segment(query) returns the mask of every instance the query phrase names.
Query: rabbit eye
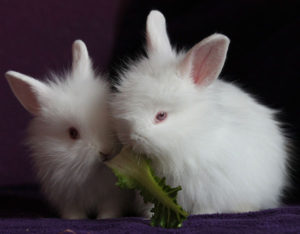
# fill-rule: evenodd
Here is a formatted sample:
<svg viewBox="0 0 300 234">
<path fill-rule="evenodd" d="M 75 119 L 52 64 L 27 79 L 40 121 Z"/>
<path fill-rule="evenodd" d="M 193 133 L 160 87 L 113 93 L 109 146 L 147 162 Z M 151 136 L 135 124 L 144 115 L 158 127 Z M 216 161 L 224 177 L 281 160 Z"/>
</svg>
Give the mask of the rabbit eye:
<svg viewBox="0 0 300 234">
<path fill-rule="evenodd" d="M 156 114 L 155 121 L 157 123 L 161 122 L 165 120 L 167 116 L 167 113 L 163 111 L 159 112 Z"/>
<path fill-rule="evenodd" d="M 69 133 L 70 138 L 74 140 L 78 139 L 79 137 L 79 133 L 77 129 L 73 127 L 70 127 L 68 131 Z"/>
</svg>

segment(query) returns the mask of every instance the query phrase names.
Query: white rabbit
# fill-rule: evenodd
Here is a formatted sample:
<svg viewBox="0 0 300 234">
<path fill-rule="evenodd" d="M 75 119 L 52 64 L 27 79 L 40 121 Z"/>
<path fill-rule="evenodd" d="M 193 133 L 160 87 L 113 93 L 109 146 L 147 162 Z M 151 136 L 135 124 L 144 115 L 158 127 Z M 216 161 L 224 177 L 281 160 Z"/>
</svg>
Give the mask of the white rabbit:
<svg viewBox="0 0 300 234">
<path fill-rule="evenodd" d="M 191 214 L 230 212 L 243 212 L 276 207 L 280 205 L 280 198 L 284 189 L 288 182 L 287 175 L 287 140 L 284 136 L 274 116 L 274 111 L 258 103 L 255 99 L 235 85 L 221 80 L 217 79 L 223 67 L 230 39 L 223 35 L 215 33 L 197 44 L 187 52 L 176 53 L 171 47 L 167 34 L 164 16 L 159 11 L 151 11 L 147 19 L 146 33 L 147 43 L 147 56 L 129 65 L 129 67 L 120 73 L 120 80 L 116 87 L 118 91 L 112 99 L 111 104 L 117 134 L 122 143 L 133 147 L 137 152 L 146 153 L 152 160 L 153 166 L 158 174 L 166 177 L 167 183 L 173 186 L 181 185 L 183 190 L 179 192 L 178 203 Z"/>
<path fill-rule="evenodd" d="M 102 162 L 116 153 L 119 144 L 111 128 L 110 117 L 107 100 L 109 96 L 109 85 L 103 77 L 97 76 L 93 70 L 86 46 L 82 41 L 78 40 L 73 43 L 72 51 L 73 55 L 72 69 L 61 76 L 53 74 L 49 82 L 42 82 L 23 74 L 9 70 L 5 75 L 14 94 L 27 111 L 31 113 L 34 117 L 30 124 L 27 142 L 32 151 L 32 155 L 35 167 L 44 192 L 47 197 L 63 218 L 72 219 L 79 219 L 86 218 L 90 211 L 98 214 L 97 218 L 109 218 L 121 216 L 128 209 L 128 202 L 131 198 L 132 192 L 122 191 L 115 185 L 116 180 L 113 174 Z"/>
</svg>

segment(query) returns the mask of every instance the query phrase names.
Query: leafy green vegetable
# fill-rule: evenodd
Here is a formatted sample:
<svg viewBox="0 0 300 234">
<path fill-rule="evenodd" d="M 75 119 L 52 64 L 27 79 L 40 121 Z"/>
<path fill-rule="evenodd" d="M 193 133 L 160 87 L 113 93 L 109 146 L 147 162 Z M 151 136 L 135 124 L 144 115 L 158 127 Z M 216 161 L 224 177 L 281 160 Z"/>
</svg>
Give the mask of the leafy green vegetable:
<svg viewBox="0 0 300 234">
<path fill-rule="evenodd" d="M 160 178 L 154 175 L 154 172 L 150 165 L 150 160 L 142 156 L 135 153 L 128 148 L 123 148 L 120 154 L 111 160 L 106 162 L 106 165 L 111 168 L 118 179 L 117 185 L 122 188 L 133 189 L 139 190 L 145 202 L 150 202 L 154 204 L 154 208 L 150 211 L 154 213 L 151 218 L 151 226 L 160 226 L 166 228 L 177 228 L 182 226 L 182 222 L 187 218 L 188 214 L 178 205 L 176 200 L 177 194 L 181 189 L 180 186 L 173 188 L 165 184 L 165 178 Z"/>
</svg>

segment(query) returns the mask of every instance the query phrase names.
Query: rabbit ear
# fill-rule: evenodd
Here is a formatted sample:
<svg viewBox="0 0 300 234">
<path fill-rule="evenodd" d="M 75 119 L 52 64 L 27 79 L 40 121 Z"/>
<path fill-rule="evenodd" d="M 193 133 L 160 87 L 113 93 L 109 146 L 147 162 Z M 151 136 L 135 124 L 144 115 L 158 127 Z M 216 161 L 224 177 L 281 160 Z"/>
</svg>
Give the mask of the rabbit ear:
<svg viewBox="0 0 300 234">
<path fill-rule="evenodd" d="M 172 53 L 172 49 L 169 40 L 166 29 L 166 24 L 165 19 L 162 13 L 156 10 L 152 10 L 149 14 L 147 18 L 146 28 L 147 50 L 148 54 L 158 53 L 162 54 L 160 53 L 168 54 Z"/>
<path fill-rule="evenodd" d="M 79 77 L 87 77 L 82 75 L 90 72 L 91 70 L 91 63 L 88 52 L 87 48 L 84 42 L 80 40 L 75 40 L 72 46 L 72 58 L 73 56 L 72 65 L 72 73 L 75 74 L 79 74 L 78 78 Z"/>
<path fill-rule="evenodd" d="M 41 108 L 41 105 L 38 96 L 46 95 L 48 88 L 45 84 L 35 79 L 23 74 L 13 71 L 9 71 L 5 73 L 5 76 L 14 94 L 25 109 L 34 115 L 38 115 Z"/>
<path fill-rule="evenodd" d="M 225 61 L 228 48 L 230 40 L 225 36 L 221 34 L 214 34 L 203 40 L 190 49 L 185 57 L 179 66 L 179 69 L 182 75 L 187 75 L 193 78 L 194 83 L 198 85 L 208 85 L 218 77 L 223 67 Z"/>
</svg>

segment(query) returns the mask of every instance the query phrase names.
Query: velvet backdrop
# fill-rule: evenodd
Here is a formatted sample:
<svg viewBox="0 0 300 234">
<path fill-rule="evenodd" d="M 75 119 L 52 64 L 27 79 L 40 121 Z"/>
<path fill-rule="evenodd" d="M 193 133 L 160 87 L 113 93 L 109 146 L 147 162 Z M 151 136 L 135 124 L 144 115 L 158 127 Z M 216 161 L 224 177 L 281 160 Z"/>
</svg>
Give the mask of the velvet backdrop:
<svg viewBox="0 0 300 234">
<path fill-rule="evenodd" d="M 199 1 L 151 0 L 153 1 L 125 0 L 99 1 L 95 0 L 77 1 L 64 1 L 56 0 L 38 1 L 0 0 L 0 75 L 10 68 L 41 79 L 49 69 L 58 71 L 70 65 L 71 59 L 71 45 L 74 40 L 80 38 L 86 42 L 92 58 L 100 70 L 110 70 L 111 76 L 115 77 L 115 69 L 127 55 L 133 57 L 141 52 L 144 41 L 144 32 L 145 20 L 150 9 L 159 9 L 165 14 L 172 43 L 180 48 L 184 46 L 189 48 L 203 38 L 215 32 L 224 33 L 231 39 L 231 43 L 227 60 L 222 74 L 225 79 L 243 84 L 244 88 L 258 97 L 261 102 L 265 103 L 271 107 L 282 110 L 281 119 L 287 123 L 286 127 L 296 146 L 298 146 L 300 137 L 299 108 L 299 39 L 299 5 L 297 1 L 263 1 L 259 0 L 233 1 L 203 0 Z M 21 142 L 24 136 L 24 130 L 30 117 L 13 96 L 3 75 L 0 81 L 0 105 L 1 109 L 0 136 L 0 186 L 30 184 L 36 183 L 26 148 L 22 146 Z M 300 201 L 296 190 L 299 185 L 299 166 L 298 155 L 295 150 L 292 158 L 294 189 L 289 197 L 292 202 Z"/>
</svg>

